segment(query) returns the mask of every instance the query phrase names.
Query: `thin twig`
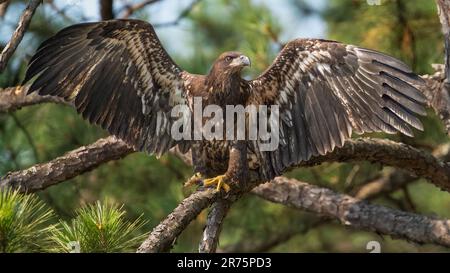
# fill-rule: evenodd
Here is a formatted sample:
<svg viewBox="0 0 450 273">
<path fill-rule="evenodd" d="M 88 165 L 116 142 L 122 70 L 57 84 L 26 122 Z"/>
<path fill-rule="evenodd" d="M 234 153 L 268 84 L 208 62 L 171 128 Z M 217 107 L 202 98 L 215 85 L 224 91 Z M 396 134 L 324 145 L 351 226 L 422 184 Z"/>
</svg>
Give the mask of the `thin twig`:
<svg viewBox="0 0 450 273">
<path fill-rule="evenodd" d="M 25 33 L 38 6 L 41 4 L 42 0 L 31 0 L 25 9 L 23 13 L 20 18 L 18 25 L 12 36 L 10 40 L 2 51 L 0 55 L 0 73 L 3 72 L 6 67 L 9 60 L 16 50 L 22 39 Z"/>
<path fill-rule="evenodd" d="M 1 21 L 4 17 L 10 4 L 10 0 L 4 0 L 4 2 L 0 3 L 0 19 Z"/>
<path fill-rule="evenodd" d="M 357 198 L 362 199 L 372 199 L 379 196 L 383 194 L 389 193 L 401 188 L 404 186 L 417 180 L 418 178 L 402 170 L 392 170 L 372 181 L 366 183 L 356 190 L 356 193 L 352 194 Z"/>
<path fill-rule="evenodd" d="M 57 6 L 53 0 L 45 2 L 51 7 L 51 8 L 65 20 L 70 23 L 75 23 L 75 20 L 67 15 L 66 12 L 66 8 L 68 8 L 68 6 L 65 6 L 65 7 L 61 9 Z"/>
<path fill-rule="evenodd" d="M 152 25 L 156 28 L 167 27 L 175 26 L 179 24 L 182 20 L 188 16 L 195 7 L 198 4 L 203 0 L 194 0 L 191 4 L 184 9 L 175 20 L 167 22 L 161 23 L 157 23 Z"/>
<path fill-rule="evenodd" d="M 122 15 L 120 17 L 124 19 L 126 19 L 133 15 L 136 12 L 144 8 L 149 5 L 153 4 L 157 2 L 159 2 L 162 0 L 146 0 L 139 3 L 132 5 L 127 5 L 124 7 L 124 11 Z"/>
</svg>

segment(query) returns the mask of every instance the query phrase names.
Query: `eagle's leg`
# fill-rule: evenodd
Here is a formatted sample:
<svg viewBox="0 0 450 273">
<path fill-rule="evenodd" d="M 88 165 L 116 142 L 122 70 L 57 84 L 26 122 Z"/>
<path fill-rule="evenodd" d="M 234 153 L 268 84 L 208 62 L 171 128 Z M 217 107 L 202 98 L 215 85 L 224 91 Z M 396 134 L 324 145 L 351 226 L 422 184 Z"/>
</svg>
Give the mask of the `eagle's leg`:
<svg viewBox="0 0 450 273">
<path fill-rule="evenodd" d="M 231 145 L 229 153 L 229 159 L 227 172 L 223 175 L 220 175 L 213 178 L 205 179 L 203 181 L 204 186 L 216 186 L 216 188 L 219 192 L 222 188 L 227 192 L 231 190 L 230 183 L 237 184 L 245 181 L 247 177 L 248 173 L 247 154 L 247 146 L 245 141 L 240 140 L 234 141 Z"/>
<path fill-rule="evenodd" d="M 188 181 L 184 183 L 184 187 L 189 187 L 201 184 L 202 183 L 204 178 L 205 178 L 206 170 L 207 170 L 203 154 L 204 150 L 203 146 L 201 142 L 194 142 L 192 145 L 191 153 L 191 157 L 194 168 L 194 174 Z"/>
</svg>

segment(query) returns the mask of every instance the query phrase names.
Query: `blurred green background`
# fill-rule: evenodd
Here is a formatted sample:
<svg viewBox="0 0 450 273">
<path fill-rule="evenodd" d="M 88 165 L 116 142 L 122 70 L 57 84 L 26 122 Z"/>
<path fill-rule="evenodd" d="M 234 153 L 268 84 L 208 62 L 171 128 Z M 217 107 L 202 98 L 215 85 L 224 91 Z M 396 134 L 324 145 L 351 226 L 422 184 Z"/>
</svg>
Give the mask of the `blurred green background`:
<svg viewBox="0 0 450 273">
<path fill-rule="evenodd" d="M 386 52 L 406 62 L 419 74 L 433 73 L 431 63 L 443 63 L 443 39 L 434 1 L 416 0 L 382 0 L 380 5 L 368 5 L 366 1 L 358 0 L 303 1 L 299 0 L 253 0 L 202 0 L 177 24 L 157 27 L 157 32 L 171 55 L 182 68 L 192 73 L 206 73 L 215 57 L 225 50 L 239 50 L 248 55 L 254 65 L 245 73 L 245 77 L 254 77 L 269 65 L 280 49 L 280 45 L 300 35 L 311 35 L 366 47 Z M 188 193 L 181 185 L 192 174 L 192 170 L 175 157 L 163 156 L 160 160 L 142 153 L 135 153 L 122 160 L 108 163 L 93 171 L 38 193 L 38 197 L 54 210 L 60 219 L 72 219 L 77 208 L 105 199 L 124 206 L 127 218 L 134 220 L 142 214 L 147 221 L 140 229 L 142 233 L 149 231 L 163 219 Z M 225 222 L 219 247 L 226 250 L 288 252 L 367 252 L 366 243 L 372 240 L 380 241 L 382 252 L 408 252 L 447 251 L 447 249 L 431 245 L 422 246 L 371 233 L 353 230 L 334 222 L 322 221 L 314 215 L 272 204 L 248 194 L 235 204 Z M 0 177 L 9 171 L 22 169 L 39 162 L 45 162 L 106 135 L 104 131 L 88 124 L 69 107 L 48 104 L 28 107 L 14 113 L 0 114 Z M 0 88 L 18 85 L 23 77 L 27 62 L 39 44 L 62 27 L 87 20 L 99 20 L 97 1 L 88 0 L 46 1 L 39 9 L 24 40 L 5 71 L 0 77 Z M 375 164 L 360 163 L 354 164 L 326 164 L 312 168 L 295 170 L 287 175 L 309 183 L 331 188 L 336 191 L 351 194 L 362 185 L 376 178 L 380 172 L 392 171 Z M 421 214 L 450 218 L 450 196 L 423 180 L 418 180 L 403 188 L 377 197 L 372 202 Z M 449 141 L 435 113 L 430 110 L 428 117 L 423 118 L 425 132 L 417 132 L 414 139 L 396 135 L 392 136 L 378 135 L 430 150 Z M 140 11 L 132 16 L 154 23 L 171 22 L 191 1 L 162 1 Z M 173 251 L 182 252 L 193 252 L 197 250 L 207 214 L 205 210 L 178 239 Z M 8 40 L 26 1 L 12 1 L 7 14 L 0 22 L 0 45 Z M 140 2 L 116 0 L 114 8 L 119 17 L 125 4 Z M 264 244 L 273 239 L 274 244 Z"/>
</svg>

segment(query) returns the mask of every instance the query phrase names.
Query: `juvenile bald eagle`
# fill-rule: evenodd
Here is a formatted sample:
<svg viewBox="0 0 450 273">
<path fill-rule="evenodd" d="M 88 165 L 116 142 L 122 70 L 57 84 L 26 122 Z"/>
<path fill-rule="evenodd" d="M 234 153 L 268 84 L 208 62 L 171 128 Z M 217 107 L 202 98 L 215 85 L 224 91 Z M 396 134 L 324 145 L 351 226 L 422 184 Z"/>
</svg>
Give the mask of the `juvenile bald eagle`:
<svg viewBox="0 0 450 273">
<path fill-rule="evenodd" d="M 425 115 L 424 104 L 426 99 L 416 87 L 424 82 L 399 60 L 379 52 L 334 41 L 314 39 L 296 39 L 286 44 L 269 68 L 256 79 L 248 81 L 241 78 L 241 70 L 250 64 L 249 58 L 238 52 L 226 52 L 220 55 L 207 75 L 195 75 L 182 70 L 167 54 L 150 24 L 139 20 L 112 20 L 100 22 L 77 24 L 64 29 L 42 44 L 31 60 L 24 81 L 34 80 L 29 90 L 40 94 L 61 97 L 73 103 L 79 113 L 90 122 L 98 125 L 130 144 L 137 150 L 160 155 L 177 145 L 184 151 L 192 147 L 194 171 L 204 178 L 205 185 L 216 185 L 228 189 L 225 182 L 237 172 L 231 166 L 241 166 L 240 175 L 246 175 L 249 169 L 260 174 L 262 178 L 268 180 L 280 174 L 288 168 L 317 155 L 323 155 L 342 145 L 355 132 L 359 134 L 370 132 L 402 133 L 409 136 L 413 135 L 412 127 L 422 130 L 422 125 L 416 115 Z M 280 110 L 280 145 L 273 151 L 260 151 L 257 141 L 206 140 L 199 141 L 173 140 L 170 128 L 174 121 L 170 114 L 172 108 L 183 103 L 191 108 L 193 97 L 201 97 L 204 105 L 278 105 Z"/>
</svg>

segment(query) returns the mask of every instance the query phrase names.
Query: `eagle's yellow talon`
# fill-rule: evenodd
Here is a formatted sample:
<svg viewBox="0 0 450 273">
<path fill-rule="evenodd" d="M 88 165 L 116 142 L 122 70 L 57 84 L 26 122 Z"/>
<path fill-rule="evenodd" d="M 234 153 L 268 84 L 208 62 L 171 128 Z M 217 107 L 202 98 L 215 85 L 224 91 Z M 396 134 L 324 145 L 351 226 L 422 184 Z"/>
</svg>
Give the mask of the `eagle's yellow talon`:
<svg viewBox="0 0 450 273">
<path fill-rule="evenodd" d="M 203 184 L 206 187 L 212 186 L 216 185 L 216 190 L 219 191 L 222 189 L 226 192 L 229 192 L 231 188 L 228 184 L 224 182 L 225 178 L 225 175 L 221 175 L 216 177 L 208 179 L 204 179 Z"/>
<path fill-rule="evenodd" d="M 186 182 L 185 182 L 183 186 L 186 188 L 189 187 L 196 185 L 200 183 L 202 179 L 202 177 L 201 173 L 198 172 L 196 173 Z"/>
</svg>

